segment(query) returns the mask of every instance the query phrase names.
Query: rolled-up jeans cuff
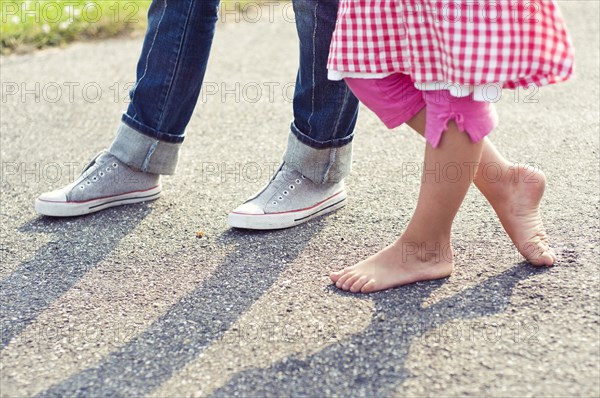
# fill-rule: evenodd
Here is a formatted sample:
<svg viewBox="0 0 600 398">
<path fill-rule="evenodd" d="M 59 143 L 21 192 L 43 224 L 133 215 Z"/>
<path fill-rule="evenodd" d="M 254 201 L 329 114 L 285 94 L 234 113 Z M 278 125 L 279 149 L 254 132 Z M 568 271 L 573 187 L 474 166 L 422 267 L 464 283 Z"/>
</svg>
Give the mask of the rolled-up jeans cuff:
<svg viewBox="0 0 600 398">
<path fill-rule="evenodd" d="M 321 148 L 314 148 L 300 141 L 296 135 L 291 132 L 288 139 L 288 145 L 283 159 L 286 164 L 314 182 L 317 183 L 334 183 L 342 181 L 351 172 L 352 154 L 352 142 L 351 140 L 345 145 L 339 147 Z"/>
<path fill-rule="evenodd" d="M 316 140 L 308 135 L 303 133 L 296 125 L 294 122 L 291 126 L 291 131 L 299 141 L 310 146 L 310 147 L 320 149 L 327 149 L 337 147 L 341 147 L 346 145 L 353 141 L 354 135 L 355 134 L 351 134 L 342 138 L 338 138 L 330 140 L 324 141 L 320 141 Z"/>
<path fill-rule="evenodd" d="M 131 127 L 122 121 L 117 131 L 117 135 L 110 148 L 109 152 L 121 161 L 136 170 L 149 173 L 167 175 L 175 174 L 176 167 L 178 162 L 181 143 L 173 143 L 165 142 L 141 133 Z"/>
</svg>

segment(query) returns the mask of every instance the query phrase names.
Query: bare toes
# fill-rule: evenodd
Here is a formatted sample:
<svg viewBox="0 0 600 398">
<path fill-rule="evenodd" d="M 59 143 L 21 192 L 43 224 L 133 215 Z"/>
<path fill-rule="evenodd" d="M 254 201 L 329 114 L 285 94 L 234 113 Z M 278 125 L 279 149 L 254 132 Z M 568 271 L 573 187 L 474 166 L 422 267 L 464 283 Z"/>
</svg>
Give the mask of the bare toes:
<svg viewBox="0 0 600 398">
<path fill-rule="evenodd" d="M 370 293 L 376 290 L 375 289 L 376 284 L 375 280 L 372 279 L 370 280 L 362 286 L 361 291 L 363 293 Z"/>
<path fill-rule="evenodd" d="M 362 275 L 358 273 L 354 273 L 352 277 L 350 277 L 343 283 L 342 288 L 344 290 L 350 290 L 350 288 L 361 276 Z"/>
<path fill-rule="evenodd" d="M 351 270 L 352 270 L 352 267 L 347 267 L 339 271 L 333 272 L 330 274 L 330 278 L 334 283 L 342 276 Z"/>
<path fill-rule="evenodd" d="M 551 251 L 547 251 L 535 259 L 531 261 L 530 261 L 533 265 L 538 266 L 546 266 L 548 267 L 553 265 L 556 260 L 556 257 L 552 255 Z"/>
<path fill-rule="evenodd" d="M 536 244 L 534 243 L 529 243 L 524 246 L 523 254 L 527 261 L 536 266 L 552 266 L 557 259 L 556 255 L 546 242 L 541 242 Z"/>
<path fill-rule="evenodd" d="M 347 272 L 338 279 L 336 283 L 336 286 L 341 289 L 345 282 L 347 280 L 354 275 L 354 272 Z"/>
<path fill-rule="evenodd" d="M 366 275 L 362 275 L 357 281 L 356 280 L 350 288 L 350 290 L 352 293 L 356 293 L 360 292 L 362 288 L 369 279 Z"/>
</svg>

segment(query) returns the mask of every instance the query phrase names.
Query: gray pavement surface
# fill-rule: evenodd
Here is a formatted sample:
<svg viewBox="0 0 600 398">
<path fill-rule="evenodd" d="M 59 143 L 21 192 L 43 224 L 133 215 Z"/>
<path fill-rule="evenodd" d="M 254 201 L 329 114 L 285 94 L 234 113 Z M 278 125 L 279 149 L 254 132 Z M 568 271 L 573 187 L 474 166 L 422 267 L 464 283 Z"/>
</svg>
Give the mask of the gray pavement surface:
<svg viewBox="0 0 600 398">
<path fill-rule="evenodd" d="M 68 183 L 93 155 L 110 144 L 122 111 L 141 45 L 141 39 L 117 39 L 1 59 L 2 99 L 0 117 L 2 162 L 0 277 L 2 340 L 0 395 L 4 397 L 133 396 L 171 397 L 190 396 L 299 396 L 380 397 L 393 396 L 596 397 L 600 395 L 598 290 L 599 262 L 599 3 L 594 1 L 560 2 L 577 50 L 577 78 L 565 84 L 543 88 L 538 92 L 506 92 L 498 105 L 502 123 L 491 138 L 511 160 L 538 164 L 549 178 L 543 209 L 546 226 L 560 259 L 552 269 L 536 269 L 521 261 L 483 197 L 472 189 L 458 215 L 453 235 L 457 268 L 453 277 L 365 296 L 345 295 L 329 285 L 328 272 L 363 259 L 392 241 L 407 224 L 416 202 L 424 141 L 404 127 L 390 132 L 364 109 L 357 127 L 353 175 L 347 180 L 350 196 L 347 208 L 291 230 L 259 233 L 229 230 L 225 214 L 266 182 L 284 152 L 291 114 L 291 88 L 297 63 L 296 28 L 277 11 L 273 22 L 219 24 L 204 95 L 190 126 L 177 176 L 164 179 L 165 196 L 155 203 L 117 208 L 81 218 L 55 219 L 36 216 L 32 201 L 40 192 Z"/>
</svg>

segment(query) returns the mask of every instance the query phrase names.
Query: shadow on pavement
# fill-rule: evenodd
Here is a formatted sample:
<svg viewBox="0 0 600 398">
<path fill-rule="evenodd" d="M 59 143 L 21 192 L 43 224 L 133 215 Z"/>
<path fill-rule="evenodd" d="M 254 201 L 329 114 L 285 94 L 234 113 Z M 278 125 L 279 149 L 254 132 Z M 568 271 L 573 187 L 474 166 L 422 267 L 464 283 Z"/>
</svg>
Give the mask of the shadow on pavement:
<svg viewBox="0 0 600 398">
<path fill-rule="evenodd" d="M 187 364 L 195 359 L 214 341 L 219 339 L 241 315 L 270 288 L 282 272 L 304 249 L 313 236 L 323 228 L 323 218 L 288 230 L 265 232 L 239 231 L 231 230 L 220 236 L 220 244 L 236 246 L 233 251 L 203 284 L 177 303 L 166 313 L 130 342 L 106 357 L 96 365 L 76 374 L 43 392 L 38 396 L 142 396 L 154 390 Z"/>
<path fill-rule="evenodd" d="M 109 255 L 118 246 L 120 241 L 132 231 L 151 211 L 149 205 L 144 204 L 133 207 L 123 206 L 87 216 L 74 218 L 62 218 L 40 217 L 30 221 L 19 228 L 19 232 L 34 233 L 45 233 L 53 236 L 51 241 L 37 250 L 33 256 L 19 265 L 17 269 L 0 282 L 1 349 L 3 348 L 43 311 L 73 286 L 89 271 L 95 267 Z"/>
<path fill-rule="evenodd" d="M 376 293 L 371 296 L 377 309 L 369 327 L 364 331 L 349 338 L 338 342 L 306 358 L 289 357 L 265 369 L 253 369 L 237 374 L 225 385 L 213 393 L 213 397 L 252 396 L 269 396 L 275 392 L 280 396 L 327 396 L 356 397 L 360 396 L 375 397 L 391 396 L 408 376 L 404 365 L 413 341 L 425 337 L 427 332 L 450 321 L 473 319 L 503 312 L 508 306 L 513 288 L 519 282 L 537 273 L 545 272 L 522 263 L 457 294 L 425 308 L 421 306 L 431 292 L 442 285 L 443 281 L 424 282 L 385 292 Z"/>
</svg>

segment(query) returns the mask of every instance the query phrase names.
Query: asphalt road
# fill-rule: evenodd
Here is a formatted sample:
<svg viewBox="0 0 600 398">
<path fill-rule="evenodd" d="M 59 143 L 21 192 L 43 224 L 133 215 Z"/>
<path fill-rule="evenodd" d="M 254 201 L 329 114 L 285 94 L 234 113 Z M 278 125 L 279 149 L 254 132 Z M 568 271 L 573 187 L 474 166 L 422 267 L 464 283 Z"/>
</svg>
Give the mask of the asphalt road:
<svg viewBox="0 0 600 398">
<path fill-rule="evenodd" d="M 219 27 L 207 79 L 207 88 L 189 129 L 177 176 L 164 179 L 165 196 L 155 203 L 118 208 L 82 218 L 61 220 L 39 217 L 32 210 L 36 194 L 68 182 L 95 153 L 111 144 L 142 43 L 139 38 L 77 44 L 72 47 L 1 59 L 1 245 L 0 285 L 2 334 L 1 389 L 2 397 L 41 396 L 225 396 L 495 396 L 591 397 L 600 395 L 598 289 L 599 261 L 599 3 L 594 1 L 560 2 L 577 48 L 577 79 L 536 92 L 506 92 L 498 105 L 502 122 L 491 138 L 514 161 L 535 163 L 545 171 L 549 181 L 543 207 L 546 225 L 560 259 L 552 269 L 536 269 L 522 262 L 483 197 L 472 189 L 458 215 L 453 235 L 457 268 L 451 279 L 422 283 L 366 296 L 346 295 L 329 286 L 328 272 L 364 258 L 392 241 L 406 225 L 416 201 L 424 141 L 404 128 L 389 132 L 365 109 L 361 114 L 355 142 L 353 173 L 347 181 L 350 197 L 347 208 L 292 230 L 260 233 L 229 230 L 225 214 L 266 182 L 284 151 L 291 114 L 290 94 L 297 61 L 296 29 L 277 12 L 274 21 L 232 23 Z"/>
</svg>

